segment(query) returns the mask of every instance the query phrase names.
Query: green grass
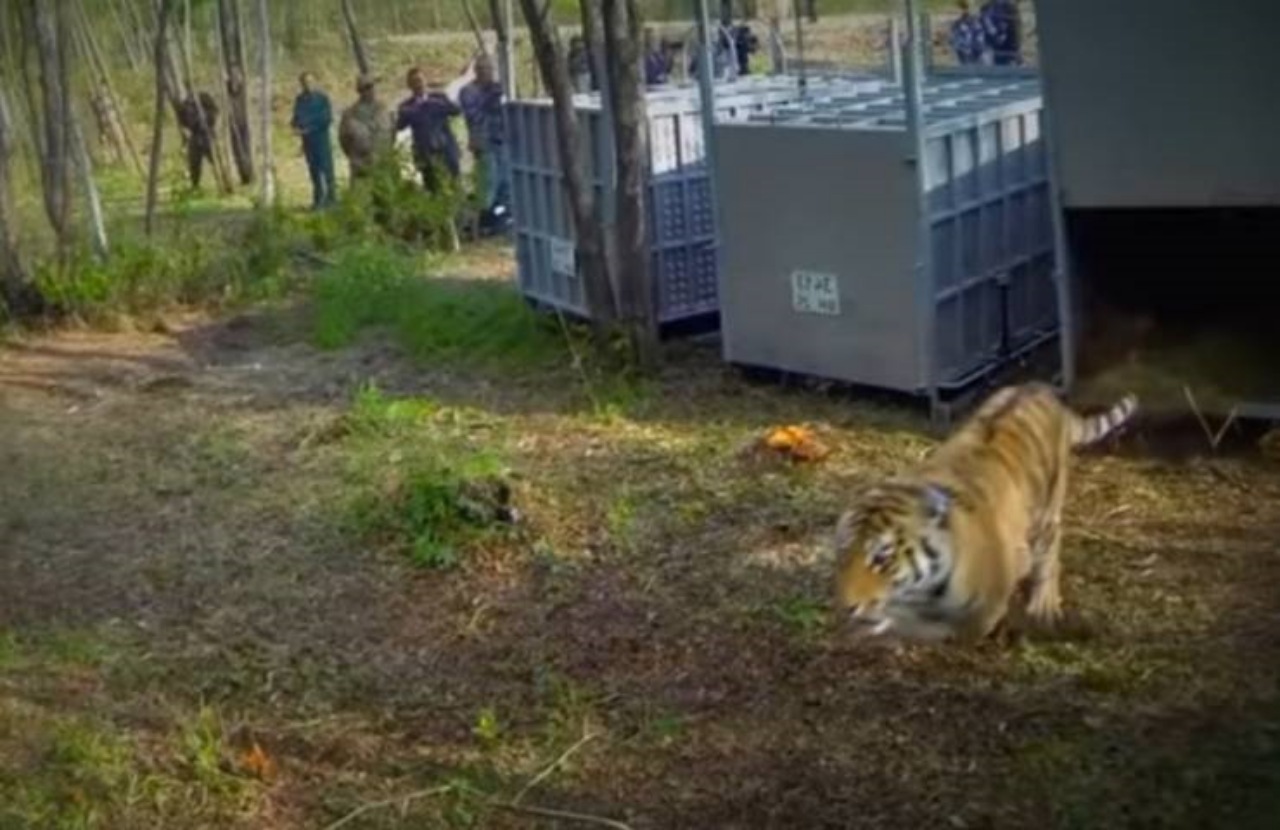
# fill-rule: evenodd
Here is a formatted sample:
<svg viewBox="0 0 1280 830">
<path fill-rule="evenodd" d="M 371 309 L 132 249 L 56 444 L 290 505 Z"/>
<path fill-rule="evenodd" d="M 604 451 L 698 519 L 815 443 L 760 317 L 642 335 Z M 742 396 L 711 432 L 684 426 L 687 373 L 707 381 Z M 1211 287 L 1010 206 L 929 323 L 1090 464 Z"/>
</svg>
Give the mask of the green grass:
<svg viewBox="0 0 1280 830">
<path fill-rule="evenodd" d="M 444 363 L 496 370 L 525 370 L 547 367 L 566 358 L 565 336 L 544 318 L 532 311 L 509 285 L 477 281 L 461 282 L 439 277 L 421 277 L 419 260 L 384 245 L 370 244 L 341 251 L 333 264 L 317 277 L 314 290 L 313 340 L 320 348 L 335 349 L 350 345 L 365 328 L 387 329 L 410 355 L 424 363 Z"/>
<path fill-rule="evenodd" d="M 504 530 L 500 510 L 505 507 L 506 469 L 499 456 L 491 450 L 470 446 L 458 436 L 459 413 L 419 400 L 397 400 L 386 397 L 373 385 L 360 390 L 347 420 L 355 446 L 355 494 L 348 509 L 346 526 L 357 538 L 406 556 L 414 565 L 441 570 L 457 567 L 470 547 Z"/>
<path fill-rule="evenodd" d="M 41 710 L 20 709 L 0 701 L 0 727 L 5 728 L 11 749 L 14 735 L 21 735 L 17 757 L 0 757 L 0 828 L 50 828 L 54 830 L 93 830 L 129 826 L 168 826 L 177 821 L 202 820 L 223 826 L 255 808 L 257 783 L 233 770 L 234 758 L 220 735 L 204 731 L 203 715 L 174 732 L 141 742 L 135 732 L 94 716 L 54 714 Z"/>
</svg>

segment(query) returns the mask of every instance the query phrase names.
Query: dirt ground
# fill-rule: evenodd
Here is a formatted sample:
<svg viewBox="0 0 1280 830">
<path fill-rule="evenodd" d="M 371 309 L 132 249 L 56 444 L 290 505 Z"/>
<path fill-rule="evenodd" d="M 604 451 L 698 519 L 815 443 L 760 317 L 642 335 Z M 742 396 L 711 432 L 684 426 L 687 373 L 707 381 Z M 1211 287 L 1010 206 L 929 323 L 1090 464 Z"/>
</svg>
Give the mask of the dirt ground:
<svg viewBox="0 0 1280 830">
<path fill-rule="evenodd" d="M 1087 624 L 1083 633 L 1004 646 L 890 649 L 857 642 L 828 615 L 827 532 L 852 486 L 914 459 L 932 442 L 918 414 L 750 382 L 719 362 L 714 346 L 673 344 L 662 376 L 619 404 L 592 404 L 570 368 L 507 374 L 412 363 L 378 336 L 339 352 L 316 351 L 305 338 L 307 308 L 285 306 L 223 320 L 183 317 L 149 333 L 68 331 L 14 340 L 0 355 L 0 827 L 591 827 L 589 822 L 538 811 L 567 811 L 629 828 L 1022 827 L 1273 827 L 1280 805 L 1280 470 L 1257 456 L 1163 458 L 1148 452 L 1091 451 L 1077 465 L 1065 546 L 1065 599 Z M 443 440 L 497 454 L 509 468 L 524 519 L 516 532 L 476 547 L 454 571 L 423 570 L 350 535 L 343 520 L 350 492 L 421 443 Z M 357 440 L 334 428 L 371 379 L 385 395 L 422 401 L 429 416 L 385 440 Z M 811 422 L 835 452 L 813 470 L 749 458 L 738 450 L 765 426 Z M 476 270 L 502 272 L 492 256 Z"/>
</svg>

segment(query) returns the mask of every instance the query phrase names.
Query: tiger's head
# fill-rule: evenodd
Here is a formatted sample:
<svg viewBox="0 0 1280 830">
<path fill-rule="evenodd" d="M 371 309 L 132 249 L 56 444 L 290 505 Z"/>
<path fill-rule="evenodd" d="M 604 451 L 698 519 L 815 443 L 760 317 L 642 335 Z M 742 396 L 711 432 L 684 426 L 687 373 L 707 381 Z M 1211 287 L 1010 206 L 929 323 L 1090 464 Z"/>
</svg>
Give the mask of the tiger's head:
<svg viewBox="0 0 1280 830">
<path fill-rule="evenodd" d="M 838 521 L 834 539 L 837 562 L 836 603 L 858 626 L 869 626 L 872 634 L 882 634 L 894 624 L 889 607 L 906 593 L 927 583 L 937 570 L 938 550 L 929 542 L 945 529 L 951 497 L 945 489 L 929 483 L 894 480 L 871 487 Z"/>
</svg>

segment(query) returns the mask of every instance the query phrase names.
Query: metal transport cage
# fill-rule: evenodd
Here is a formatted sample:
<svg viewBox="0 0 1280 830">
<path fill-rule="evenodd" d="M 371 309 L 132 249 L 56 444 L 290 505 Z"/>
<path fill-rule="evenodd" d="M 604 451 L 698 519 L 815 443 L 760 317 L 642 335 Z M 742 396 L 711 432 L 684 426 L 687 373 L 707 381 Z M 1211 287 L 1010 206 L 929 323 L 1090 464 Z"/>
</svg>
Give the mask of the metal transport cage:
<svg viewBox="0 0 1280 830">
<path fill-rule="evenodd" d="M 1053 194 L 1051 190 L 1040 84 L 1033 74 L 989 74 L 933 77 L 922 83 L 923 170 L 918 170 L 903 88 L 894 86 L 848 94 L 821 94 L 716 125 L 716 179 L 721 205 L 724 281 L 720 300 L 724 356 L 729 362 L 792 372 L 915 394 L 937 387 L 957 389 L 1055 334 L 1058 326 Z"/>
</svg>

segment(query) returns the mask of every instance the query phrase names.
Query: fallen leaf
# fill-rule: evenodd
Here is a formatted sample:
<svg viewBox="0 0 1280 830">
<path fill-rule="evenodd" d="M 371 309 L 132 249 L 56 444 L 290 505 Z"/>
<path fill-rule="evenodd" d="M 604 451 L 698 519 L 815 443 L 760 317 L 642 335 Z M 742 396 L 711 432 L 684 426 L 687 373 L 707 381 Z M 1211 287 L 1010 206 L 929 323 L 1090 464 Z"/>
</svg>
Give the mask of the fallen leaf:
<svg viewBox="0 0 1280 830">
<path fill-rule="evenodd" d="M 789 425 L 771 429 L 763 438 L 763 445 L 770 450 L 784 454 L 797 461 L 810 462 L 821 461 L 830 454 L 830 449 L 816 438 L 812 430 L 802 426 Z"/>
<path fill-rule="evenodd" d="M 241 764 L 245 771 L 264 781 L 269 780 L 275 776 L 276 768 L 274 760 L 263 750 L 259 744 L 255 741 L 252 748 L 242 753 Z"/>
</svg>

